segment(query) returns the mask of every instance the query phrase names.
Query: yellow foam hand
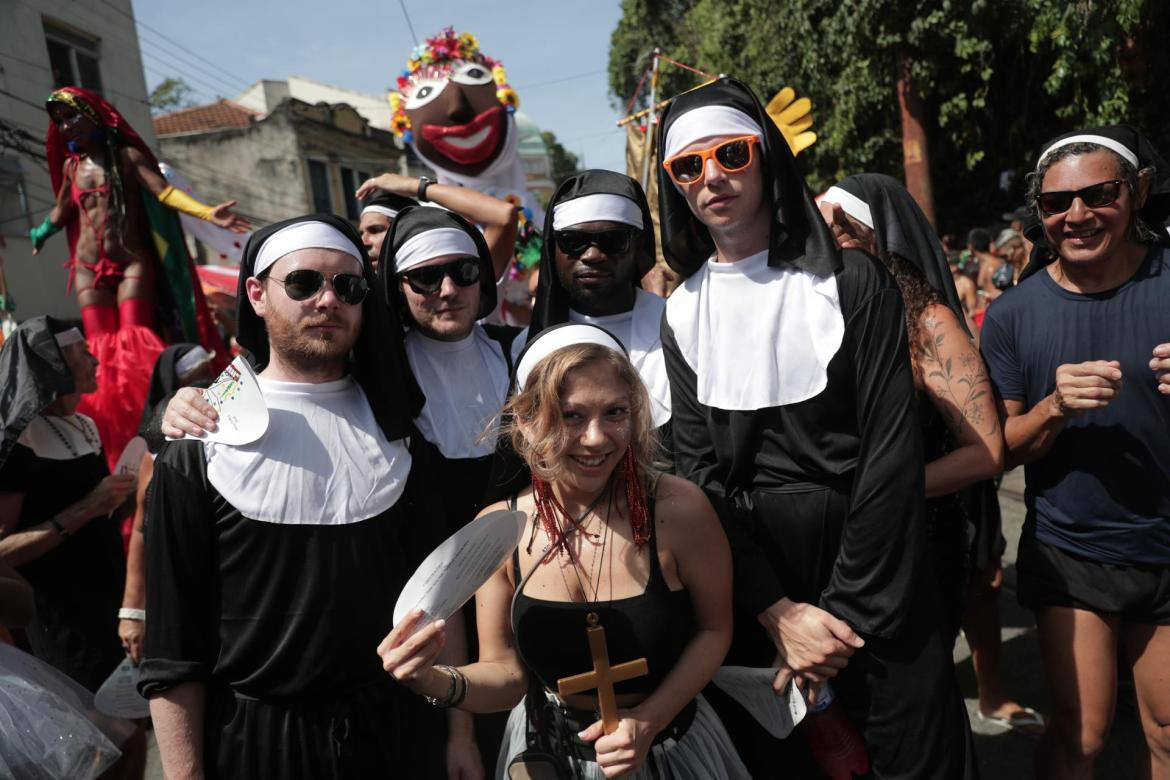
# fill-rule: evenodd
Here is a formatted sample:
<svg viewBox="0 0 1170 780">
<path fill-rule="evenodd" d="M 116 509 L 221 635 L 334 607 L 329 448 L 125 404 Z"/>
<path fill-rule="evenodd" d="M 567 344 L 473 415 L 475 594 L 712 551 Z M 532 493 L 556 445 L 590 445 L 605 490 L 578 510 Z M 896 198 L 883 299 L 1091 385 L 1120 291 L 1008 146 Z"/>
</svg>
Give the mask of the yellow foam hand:
<svg viewBox="0 0 1170 780">
<path fill-rule="evenodd" d="M 784 136 L 793 154 L 796 155 L 816 142 L 817 138 L 816 134 L 810 130 L 813 124 L 811 100 L 806 97 L 797 99 L 795 91 L 792 87 L 784 87 L 766 105 L 765 110 Z"/>
</svg>

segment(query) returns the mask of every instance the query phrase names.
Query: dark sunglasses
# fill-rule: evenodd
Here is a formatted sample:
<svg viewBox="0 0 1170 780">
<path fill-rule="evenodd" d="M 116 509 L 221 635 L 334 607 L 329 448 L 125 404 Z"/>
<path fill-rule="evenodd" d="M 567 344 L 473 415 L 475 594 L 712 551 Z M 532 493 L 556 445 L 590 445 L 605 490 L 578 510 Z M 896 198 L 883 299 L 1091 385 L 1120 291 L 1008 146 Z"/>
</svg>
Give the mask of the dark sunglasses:
<svg viewBox="0 0 1170 780">
<path fill-rule="evenodd" d="M 317 294 L 324 287 L 327 278 L 333 290 L 339 300 L 349 305 L 361 304 L 369 290 L 368 284 L 362 276 L 346 273 L 340 273 L 327 277 L 320 271 L 308 269 L 290 271 L 283 280 L 269 276 L 272 280 L 282 285 L 287 296 L 293 301 L 304 301 Z"/>
<path fill-rule="evenodd" d="M 456 286 L 465 287 L 475 284 L 479 281 L 481 272 L 478 260 L 473 258 L 462 258 L 444 264 L 411 269 L 402 273 L 402 277 L 415 293 L 422 295 L 433 294 L 441 288 L 444 277 L 449 277 Z"/>
<path fill-rule="evenodd" d="M 1116 201 L 1119 196 L 1124 182 L 1120 179 L 1114 179 L 1073 191 L 1056 191 L 1040 193 L 1037 199 L 1037 204 L 1040 211 L 1049 217 L 1068 211 L 1076 198 L 1080 198 L 1087 208 L 1098 208 L 1110 205 Z"/>
<path fill-rule="evenodd" d="M 663 166 L 676 184 L 683 185 L 700 181 L 705 177 L 706 159 L 714 159 L 716 163 L 724 172 L 734 173 L 749 167 L 753 158 L 753 146 L 760 140 L 754 135 L 732 139 L 710 148 L 679 154 L 663 162 Z"/>
<path fill-rule="evenodd" d="M 615 228 L 607 230 L 594 232 L 575 230 L 563 230 L 554 232 L 554 240 L 558 248 L 567 256 L 574 257 L 581 255 L 591 246 L 595 246 L 604 254 L 610 256 L 624 253 L 630 249 L 634 230 L 622 228 Z"/>
</svg>

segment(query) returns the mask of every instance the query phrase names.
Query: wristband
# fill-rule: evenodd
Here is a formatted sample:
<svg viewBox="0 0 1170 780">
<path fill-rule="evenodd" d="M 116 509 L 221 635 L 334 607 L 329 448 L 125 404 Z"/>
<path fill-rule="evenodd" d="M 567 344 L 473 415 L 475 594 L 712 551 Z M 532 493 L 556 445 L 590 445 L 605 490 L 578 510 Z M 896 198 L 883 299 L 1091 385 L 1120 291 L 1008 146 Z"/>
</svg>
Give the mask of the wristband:
<svg viewBox="0 0 1170 780">
<path fill-rule="evenodd" d="M 435 182 L 424 175 L 419 177 L 419 182 L 416 194 L 418 202 L 427 202 L 426 193 L 427 188 Z"/>
<path fill-rule="evenodd" d="M 184 192 L 169 185 L 158 195 L 158 200 L 168 207 L 203 220 L 209 220 L 213 211 L 212 207 L 202 203 Z"/>
<path fill-rule="evenodd" d="M 142 609 L 123 607 L 118 610 L 118 619 L 126 619 L 144 622 L 146 617 L 146 611 Z"/>
<path fill-rule="evenodd" d="M 61 227 L 53 224 L 49 216 L 46 216 L 41 224 L 31 229 L 29 235 L 35 249 L 39 251 L 49 237 L 60 231 Z"/>
<path fill-rule="evenodd" d="M 67 538 L 70 534 L 69 532 L 56 516 L 52 516 L 48 521 L 59 535 L 63 538 Z"/>
</svg>

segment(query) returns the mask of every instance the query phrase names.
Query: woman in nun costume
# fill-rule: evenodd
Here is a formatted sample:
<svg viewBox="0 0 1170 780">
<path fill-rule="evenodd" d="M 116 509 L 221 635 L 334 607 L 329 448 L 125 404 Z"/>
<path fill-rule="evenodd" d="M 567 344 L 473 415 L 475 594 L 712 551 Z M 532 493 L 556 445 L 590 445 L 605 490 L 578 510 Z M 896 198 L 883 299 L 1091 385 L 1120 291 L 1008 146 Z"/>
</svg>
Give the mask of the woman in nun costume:
<svg viewBox="0 0 1170 780">
<path fill-rule="evenodd" d="M 893 178 L 880 174 L 855 174 L 829 189 L 820 199 L 821 211 L 841 246 L 858 246 L 879 257 L 895 277 L 904 298 L 926 462 L 927 525 L 931 564 L 941 603 L 943 624 L 948 638 L 956 638 L 961 625 L 971 646 L 979 696 L 979 716 L 1034 736 L 1044 729 L 1044 718 L 1009 698 L 1000 670 L 999 584 L 1002 580 L 1001 559 L 1005 546 L 994 478 L 1003 468 L 1003 436 L 986 368 L 971 338 L 944 251 L 932 227 L 907 190 Z"/>
<path fill-rule="evenodd" d="M 730 78 L 677 97 L 662 118 L 659 141 L 665 163 L 659 177 L 662 234 L 666 261 L 687 280 L 668 300 L 662 338 L 671 391 L 677 472 L 706 488 L 720 510 L 735 554 L 736 635 L 728 663 L 781 667 L 779 684 L 792 672 L 807 681 L 830 679 L 836 696 L 863 736 L 875 777 L 965 777 L 975 772 L 970 734 L 931 588 L 926 586 L 923 458 L 901 297 L 893 280 L 873 256 L 853 249 L 839 250 L 805 186 L 787 145 L 748 87 Z M 753 774 L 761 776 L 784 765 L 791 776 L 818 776 L 800 740 L 775 741 L 733 704 L 723 703 L 720 713 Z M 692 211 L 690 200 L 719 229 L 714 233 Z"/>
<path fill-rule="evenodd" d="M 262 369 L 269 363 L 269 345 L 302 321 L 287 320 L 271 333 L 248 299 L 248 279 L 265 276 L 283 256 L 301 249 L 323 248 L 350 255 L 356 275 L 264 281 L 269 296 L 317 294 L 323 281 L 342 299 L 339 305 L 361 305 L 360 329 L 341 379 L 325 382 L 258 380 L 271 419 L 258 440 L 240 446 L 188 439 L 166 443 L 155 464 L 147 532 L 147 611 L 150 622 L 138 690 L 149 699 L 168 694 L 167 708 L 180 707 L 178 687 L 194 683 L 203 698 L 202 741 L 189 745 L 208 777 L 272 778 L 311 777 L 438 776 L 442 771 L 441 719 L 388 679 L 373 652 L 387 629 L 399 591 L 420 561 L 439 543 L 434 524 L 415 520 L 427 510 L 416 498 L 409 439 L 422 400 L 406 362 L 400 328 L 377 295 L 365 294 L 376 282 L 358 235 L 346 221 L 321 213 L 286 220 L 256 232 L 247 245 L 240 277 L 238 339 Z"/>
</svg>

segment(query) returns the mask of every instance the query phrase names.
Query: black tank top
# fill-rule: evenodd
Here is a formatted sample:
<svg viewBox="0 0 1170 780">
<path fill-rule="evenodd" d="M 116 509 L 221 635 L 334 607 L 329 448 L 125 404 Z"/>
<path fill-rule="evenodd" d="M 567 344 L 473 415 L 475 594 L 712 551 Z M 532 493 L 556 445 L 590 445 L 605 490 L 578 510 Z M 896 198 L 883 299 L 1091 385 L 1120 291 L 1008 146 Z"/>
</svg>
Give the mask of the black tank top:
<svg viewBox="0 0 1170 780">
<path fill-rule="evenodd" d="M 645 591 L 640 595 L 622 599 L 589 603 L 549 601 L 526 596 L 522 591 L 516 594 L 512 616 L 518 651 L 523 663 L 547 690 L 556 691 L 558 679 L 590 671 L 593 667 L 586 634 L 588 612 L 596 612 L 606 633 L 609 660 L 612 665 L 646 657 L 649 675 L 615 684 L 616 694 L 647 694 L 655 690 L 678 660 L 694 633 L 694 620 L 690 595 L 685 589 L 672 591 L 664 580 L 659 561 L 656 540 L 656 523 L 652 522 L 649 541 L 650 577 Z M 522 583 L 518 550 L 512 555 L 516 582 Z M 654 501 L 648 498 L 649 515 L 654 518 Z"/>
</svg>

